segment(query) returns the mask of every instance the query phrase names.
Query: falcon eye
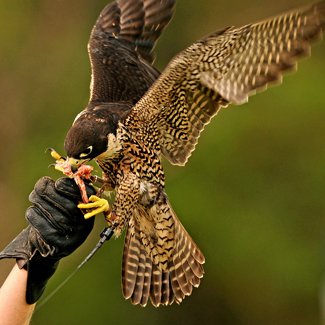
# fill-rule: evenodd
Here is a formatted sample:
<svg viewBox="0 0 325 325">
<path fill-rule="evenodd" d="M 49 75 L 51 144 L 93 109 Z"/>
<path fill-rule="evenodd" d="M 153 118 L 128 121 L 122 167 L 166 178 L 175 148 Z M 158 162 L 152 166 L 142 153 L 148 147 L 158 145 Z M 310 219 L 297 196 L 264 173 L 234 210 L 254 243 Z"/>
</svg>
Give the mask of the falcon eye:
<svg viewBox="0 0 325 325">
<path fill-rule="evenodd" d="M 93 148 L 92 146 L 89 146 L 84 152 L 79 155 L 80 158 L 83 158 L 88 156 L 92 152 Z"/>
</svg>

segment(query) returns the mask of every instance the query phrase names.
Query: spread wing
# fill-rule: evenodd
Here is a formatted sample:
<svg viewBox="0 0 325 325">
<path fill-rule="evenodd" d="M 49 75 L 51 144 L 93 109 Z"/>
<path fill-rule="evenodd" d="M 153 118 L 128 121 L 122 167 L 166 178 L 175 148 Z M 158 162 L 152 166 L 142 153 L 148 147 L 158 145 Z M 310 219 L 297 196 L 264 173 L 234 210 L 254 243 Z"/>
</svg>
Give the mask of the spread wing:
<svg viewBox="0 0 325 325">
<path fill-rule="evenodd" d="M 92 70 L 91 89 L 90 102 L 105 102 L 130 101 L 134 103 L 139 99 L 158 77 L 159 73 L 156 69 L 152 67 L 153 59 L 153 51 L 155 44 L 161 33 L 172 17 L 175 0 L 117 0 L 107 5 L 102 11 L 91 33 L 88 45 L 88 49 Z"/>
<path fill-rule="evenodd" d="M 263 90 L 271 83 L 280 82 L 283 73 L 295 67 L 298 58 L 309 53 L 310 49 L 310 43 L 320 37 L 325 24 L 325 0 L 317 4 L 268 19 L 259 23 L 247 25 L 240 28 L 231 27 L 215 33 L 195 43 L 175 57 L 147 93 L 133 108 L 126 122 L 127 126 L 136 130 L 140 136 L 145 140 L 149 129 L 151 138 L 153 133 L 157 145 L 165 157 L 173 164 L 184 165 L 195 148 L 201 131 L 221 107 L 231 104 L 241 104 L 247 101 L 249 96 L 259 90 Z M 143 134 L 138 132 L 144 129 Z"/>
</svg>

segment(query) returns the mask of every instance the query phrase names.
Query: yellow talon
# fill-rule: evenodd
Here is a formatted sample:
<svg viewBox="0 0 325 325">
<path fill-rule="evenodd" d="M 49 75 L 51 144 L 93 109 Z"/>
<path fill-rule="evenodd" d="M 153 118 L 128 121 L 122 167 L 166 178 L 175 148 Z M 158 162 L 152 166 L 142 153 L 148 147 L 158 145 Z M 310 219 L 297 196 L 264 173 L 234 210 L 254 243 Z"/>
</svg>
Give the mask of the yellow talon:
<svg viewBox="0 0 325 325">
<path fill-rule="evenodd" d="M 50 152 L 51 150 L 51 155 L 54 159 L 58 161 L 62 161 L 63 160 L 64 162 L 64 158 L 57 152 L 53 149 L 51 147 Z"/>
<path fill-rule="evenodd" d="M 61 166 L 57 164 L 54 166 L 55 170 L 57 170 L 63 173 L 64 173 L 64 168 Z"/>
<path fill-rule="evenodd" d="M 85 219 L 88 219 L 100 213 L 109 211 L 109 204 L 107 200 L 94 195 L 93 195 L 89 197 L 89 203 L 82 203 L 78 204 L 78 208 L 83 209 L 94 209 L 90 212 L 87 212 L 84 216 Z"/>
</svg>

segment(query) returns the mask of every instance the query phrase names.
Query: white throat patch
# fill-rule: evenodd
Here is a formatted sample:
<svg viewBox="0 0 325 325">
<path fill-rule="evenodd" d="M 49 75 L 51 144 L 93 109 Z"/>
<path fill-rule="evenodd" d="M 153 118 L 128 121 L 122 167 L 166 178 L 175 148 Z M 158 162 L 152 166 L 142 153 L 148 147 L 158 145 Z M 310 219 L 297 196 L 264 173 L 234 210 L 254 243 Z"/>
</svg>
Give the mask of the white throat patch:
<svg viewBox="0 0 325 325">
<path fill-rule="evenodd" d="M 115 135 L 111 133 L 108 136 L 108 146 L 106 151 L 98 156 L 97 157 L 96 159 L 101 160 L 106 160 L 114 157 L 122 148 L 122 147 L 119 141 Z"/>
</svg>

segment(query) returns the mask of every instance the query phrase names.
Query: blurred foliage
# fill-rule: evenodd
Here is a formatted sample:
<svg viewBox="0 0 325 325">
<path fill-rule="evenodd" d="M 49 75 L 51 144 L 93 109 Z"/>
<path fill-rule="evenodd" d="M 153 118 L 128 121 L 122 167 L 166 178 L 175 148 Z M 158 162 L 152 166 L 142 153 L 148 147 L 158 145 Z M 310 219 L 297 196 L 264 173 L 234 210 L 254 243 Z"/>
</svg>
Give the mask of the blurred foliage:
<svg viewBox="0 0 325 325">
<path fill-rule="evenodd" d="M 244 107 L 233 107 L 222 111 L 205 130 L 195 153 L 185 168 L 174 168 L 165 163 L 167 176 L 167 191 L 177 213 L 206 255 L 206 274 L 200 287 L 179 306 L 155 309 L 150 306 L 143 308 L 135 307 L 123 299 L 120 287 L 120 269 L 123 240 L 110 241 L 87 266 L 83 269 L 46 305 L 35 315 L 33 324 L 107 324 L 111 323 L 132 324 L 315 324 L 320 322 L 319 300 L 324 266 L 325 156 L 324 146 L 325 140 L 325 42 L 315 45 L 311 58 L 300 62 L 299 71 L 284 78 L 284 83 L 252 98 Z M 86 46 L 90 29 L 107 0 L 59 0 L 9 1 L 1 0 L 0 5 L 0 22 L 1 160 L 0 193 L 3 198 L 0 243 L 2 248 L 25 224 L 23 216 L 28 203 L 27 197 L 37 179 L 46 174 L 57 178 L 59 174 L 47 167 L 52 161 L 44 151 L 49 146 L 63 152 L 63 138 L 74 117 L 87 104 L 90 75 Z M 307 3 L 301 0 L 276 0 L 269 2 L 254 0 L 178 0 L 175 17 L 158 44 L 156 64 L 161 70 L 175 54 L 203 35 L 229 25 L 242 25 Z M 104 222 L 99 218 L 94 232 L 85 245 L 74 255 L 62 261 L 60 269 L 50 282 L 47 294 L 64 280 L 95 244 Z M 0 274 L 2 281 L 14 262 L 2 261 Z"/>
</svg>

